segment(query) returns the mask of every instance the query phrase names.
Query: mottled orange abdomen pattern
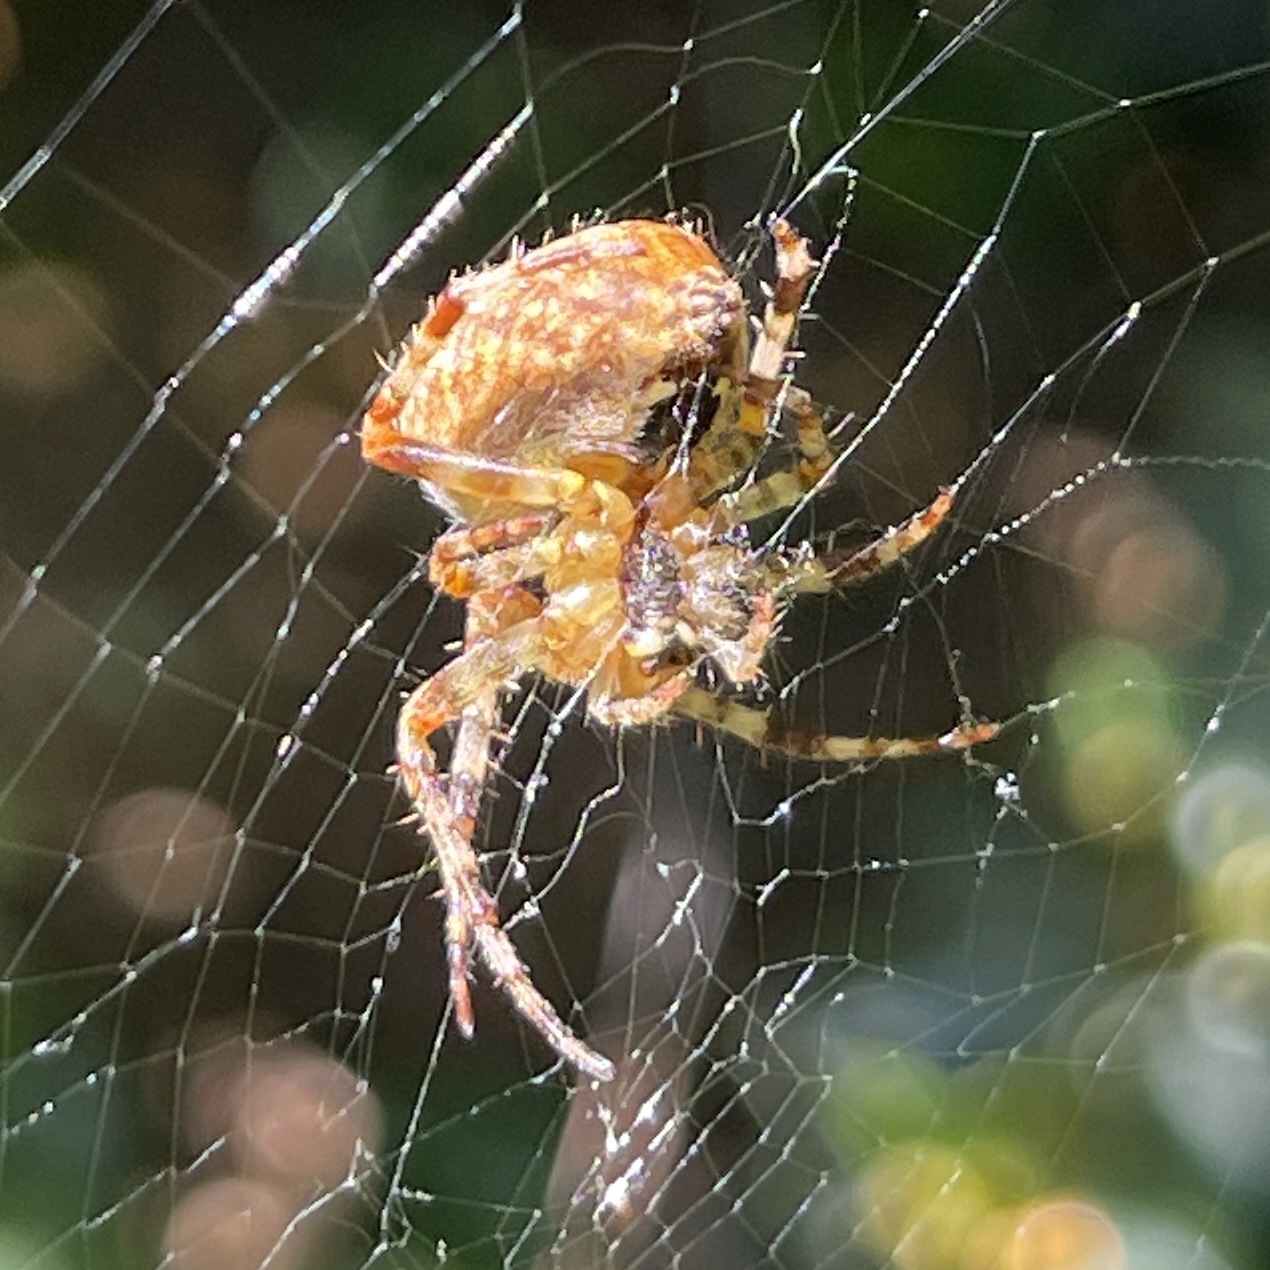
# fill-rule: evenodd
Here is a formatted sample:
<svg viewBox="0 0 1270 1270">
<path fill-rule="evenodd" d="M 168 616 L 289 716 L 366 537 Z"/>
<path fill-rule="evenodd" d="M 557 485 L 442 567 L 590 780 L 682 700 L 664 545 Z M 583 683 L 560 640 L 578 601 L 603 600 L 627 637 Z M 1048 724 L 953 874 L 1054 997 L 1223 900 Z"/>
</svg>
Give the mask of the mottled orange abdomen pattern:
<svg viewBox="0 0 1270 1270">
<path fill-rule="evenodd" d="M 630 456 L 650 405 L 673 390 L 686 371 L 717 365 L 719 349 L 744 338 L 742 293 L 704 237 L 677 223 L 635 220 L 590 226 L 527 251 L 515 250 L 506 262 L 453 278 L 408 337 L 398 361 L 370 409 L 371 418 L 406 437 L 446 450 L 537 466 L 560 466 L 587 452 Z"/>
</svg>

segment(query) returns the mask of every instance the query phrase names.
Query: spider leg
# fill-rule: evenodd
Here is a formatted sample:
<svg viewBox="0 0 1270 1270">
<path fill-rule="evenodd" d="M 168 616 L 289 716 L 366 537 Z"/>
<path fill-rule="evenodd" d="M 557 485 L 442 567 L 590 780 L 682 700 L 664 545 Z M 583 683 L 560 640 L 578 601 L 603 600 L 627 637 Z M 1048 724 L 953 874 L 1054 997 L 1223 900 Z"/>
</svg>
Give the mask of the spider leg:
<svg viewBox="0 0 1270 1270">
<path fill-rule="evenodd" d="M 824 431 L 823 416 L 804 390 L 791 386 L 786 390 L 784 406 L 793 416 L 797 427 L 799 458 L 790 466 L 770 473 L 720 498 L 714 509 L 725 525 L 734 525 L 761 518 L 796 504 L 827 478 L 834 460 L 834 451 Z M 758 457 L 751 456 L 750 465 Z"/>
<path fill-rule="evenodd" d="M 469 957 L 472 950 L 514 1007 L 564 1060 L 596 1079 L 607 1080 L 615 1074 L 611 1063 L 582 1043 L 533 984 L 530 973 L 500 923 L 496 902 L 482 881 L 479 862 L 473 844 L 490 762 L 490 741 L 496 725 L 500 684 L 537 663 L 540 640 L 539 601 L 527 592 L 513 586 L 499 593 L 478 593 L 470 602 L 466 651 L 417 688 L 408 699 L 398 719 L 397 756 L 401 781 L 432 843 L 445 900 L 450 994 L 458 1027 L 466 1038 L 474 1034 L 474 1017 L 468 981 Z M 448 777 L 438 771 L 430 739 L 433 733 L 455 720 L 459 722 Z"/>
<path fill-rule="evenodd" d="M 857 737 L 800 733 L 789 729 L 773 716 L 772 710 L 747 707 L 738 702 L 720 698 L 699 687 L 690 686 L 679 696 L 673 708 L 675 713 L 742 740 L 763 751 L 820 763 L 841 763 L 903 759 L 964 750 L 990 741 L 998 735 L 1001 725 L 994 723 L 963 724 L 941 735 L 916 738 Z"/>
<path fill-rule="evenodd" d="M 431 553 L 433 558 L 449 564 L 521 545 L 548 531 L 560 519 L 555 513 L 538 513 L 508 518 L 475 525 L 460 525 L 447 530 L 434 543 Z"/>
<path fill-rule="evenodd" d="M 859 737 L 802 733 L 789 729 L 768 709 L 758 709 L 716 696 L 694 685 L 685 689 L 672 706 L 675 713 L 741 739 L 761 750 L 816 762 L 839 763 L 900 759 L 964 750 L 994 739 L 1000 731 L 999 723 L 964 723 L 941 735 L 922 737 Z M 892 565 L 922 544 L 944 521 L 953 506 L 953 493 L 944 489 L 932 503 L 843 559 L 787 556 L 778 551 L 771 556 L 771 585 L 786 595 L 801 592 L 825 592 L 863 580 Z M 760 639 L 759 656 L 770 641 L 774 623 Z M 734 683 L 746 682 L 746 678 L 730 675 Z"/>
<path fill-rule="evenodd" d="M 784 384 L 784 366 L 797 319 L 818 263 L 810 257 L 805 240 L 783 220 L 776 220 L 772 229 L 777 255 L 777 281 L 767 305 L 741 386 L 724 385 L 721 404 L 712 422 L 694 446 L 689 462 L 689 477 L 698 505 L 732 483 L 738 476 L 752 469 L 767 441 L 771 413 Z M 833 460 L 820 417 L 802 390 L 786 389 L 785 403 L 795 415 L 798 426 L 802 481 L 799 494 L 777 506 L 789 505 L 820 480 Z M 759 509 L 751 513 L 728 517 L 733 524 L 765 513 Z"/>
<path fill-rule="evenodd" d="M 452 596 L 465 599 L 481 591 L 497 591 L 542 572 L 549 540 L 545 536 L 559 520 L 559 515 L 553 512 L 525 515 L 472 526 L 461 526 L 448 530 L 437 539 L 429 554 L 429 575 L 434 586 Z"/>
<path fill-rule="evenodd" d="M 954 501 L 951 491 L 945 489 L 926 507 L 913 514 L 900 524 L 885 531 L 876 539 L 842 559 L 835 560 L 831 557 L 811 557 L 795 564 L 796 575 L 788 590 L 797 593 L 822 593 L 861 581 L 891 566 L 925 542 L 939 528 L 951 510 Z"/>
<path fill-rule="evenodd" d="M 584 475 L 569 468 L 531 467 L 431 445 L 402 435 L 389 420 L 379 420 L 369 413 L 362 430 L 362 448 L 365 459 L 387 470 L 423 481 L 439 492 L 438 501 L 445 505 L 448 497 L 470 498 L 488 504 L 504 504 L 550 508 L 560 507 L 574 502 L 590 483 Z"/>
<path fill-rule="evenodd" d="M 754 466 L 767 439 L 769 418 L 777 398 L 795 419 L 799 457 L 793 465 L 769 474 L 721 497 L 713 511 L 724 526 L 737 526 L 795 505 L 829 475 L 836 455 L 824 429 L 824 418 L 806 391 L 783 383 L 784 366 L 800 312 L 816 268 L 805 241 L 782 219 L 773 226 L 779 274 L 756 341 L 742 391 L 726 392 L 714 419 L 693 450 L 689 465 L 689 480 L 698 505 Z M 812 564 L 794 590 L 825 591 L 857 581 L 891 565 L 933 533 L 952 507 L 952 495 L 945 490 L 927 507 L 842 562 Z"/>
<path fill-rule="evenodd" d="M 434 446 L 405 436 L 397 430 L 391 416 L 380 417 L 373 409 L 367 415 L 361 432 L 363 457 L 369 462 L 422 482 L 438 505 L 457 514 L 466 504 L 476 509 L 494 506 L 552 509 L 556 514 L 586 519 L 591 527 L 624 538 L 629 535 L 637 518 L 629 496 L 602 476 L 590 476 L 572 466 L 537 466 L 483 457 L 477 454 Z M 500 534 L 523 539 L 535 519 L 532 513 L 455 531 L 463 552 L 480 550 L 482 532 L 488 535 L 488 549 L 498 544 Z M 605 470 L 623 465 L 605 461 L 612 456 L 580 454 L 572 459 L 580 466 Z M 479 520 L 479 516 L 465 512 L 457 517 L 461 521 Z"/>
<path fill-rule="evenodd" d="M 461 1032 L 470 1037 L 474 1024 L 467 978 L 468 951 L 474 941 L 474 927 L 490 917 L 493 901 L 481 884 L 478 862 L 472 845 L 489 763 L 489 746 L 496 714 L 498 685 L 515 670 L 515 626 L 504 632 L 502 641 L 476 637 L 478 615 L 469 625 L 469 646 L 465 652 L 413 691 L 398 716 L 396 749 L 400 779 L 432 842 L 447 907 L 447 940 L 450 974 L 450 993 Z M 461 720 L 448 778 L 438 771 L 430 739 L 433 733 L 454 720 Z M 501 656 L 502 666 L 491 664 Z"/>
</svg>

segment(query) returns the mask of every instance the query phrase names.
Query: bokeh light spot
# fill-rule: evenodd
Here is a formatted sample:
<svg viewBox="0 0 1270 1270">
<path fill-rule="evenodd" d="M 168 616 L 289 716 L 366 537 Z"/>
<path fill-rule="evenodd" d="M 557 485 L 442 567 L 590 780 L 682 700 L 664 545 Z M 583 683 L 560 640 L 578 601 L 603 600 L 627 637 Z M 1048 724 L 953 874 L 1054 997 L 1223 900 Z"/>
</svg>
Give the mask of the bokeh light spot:
<svg viewBox="0 0 1270 1270">
<path fill-rule="evenodd" d="M 106 325 L 108 309 L 105 294 L 88 273 L 67 263 L 31 261 L 0 274 L 0 387 L 29 399 L 43 399 L 67 392 L 81 382 L 104 358 L 107 347 Z"/>
<path fill-rule="evenodd" d="M 218 901 L 226 882 L 235 847 L 235 825 L 215 803 L 184 790 L 160 787 L 131 794 L 106 809 L 95 827 L 94 846 L 99 857 L 105 862 L 109 881 L 118 898 L 148 918 L 169 921 L 187 921 L 199 910 Z"/>
</svg>

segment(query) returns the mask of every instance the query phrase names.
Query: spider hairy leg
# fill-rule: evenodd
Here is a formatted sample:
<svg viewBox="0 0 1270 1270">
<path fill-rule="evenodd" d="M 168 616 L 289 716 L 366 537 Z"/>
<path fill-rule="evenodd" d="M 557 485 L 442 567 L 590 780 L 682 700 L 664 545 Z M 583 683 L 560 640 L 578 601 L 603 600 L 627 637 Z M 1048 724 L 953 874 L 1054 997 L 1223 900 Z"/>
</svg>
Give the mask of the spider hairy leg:
<svg viewBox="0 0 1270 1270">
<path fill-rule="evenodd" d="M 468 598 L 480 591 L 496 591 L 542 571 L 553 540 L 547 534 L 560 517 L 555 513 L 541 513 L 451 529 L 438 538 L 429 555 L 429 578 L 434 586 L 456 598 Z"/>
<path fill-rule="evenodd" d="M 992 740 L 999 734 L 1000 724 L 989 722 L 962 724 L 941 735 L 924 737 L 871 737 L 802 733 L 788 728 L 768 709 L 757 709 L 719 697 L 693 685 L 682 692 L 673 705 L 674 713 L 741 739 L 764 752 L 774 752 L 790 758 L 826 763 L 844 763 L 903 759 L 965 750 Z M 944 489 L 929 505 L 842 560 L 776 554 L 768 560 L 770 572 L 789 571 L 778 583 L 784 594 L 826 592 L 862 581 L 893 565 L 926 541 L 946 519 L 954 505 L 952 492 Z M 732 676 L 733 682 L 742 683 L 746 680 Z M 766 639 L 774 634 L 774 623 Z"/>
<path fill-rule="evenodd" d="M 753 708 L 718 697 L 694 685 L 685 690 L 675 703 L 675 713 L 742 740 L 762 751 L 814 762 L 835 763 L 896 760 L 966 750 L 993 740 L 999 733 L 1001 725 L 994 723 L 963 724 L 941 735 L 915 738 L 857 737 L 803 733 L 788 729 L 766 709 Z"/>
<path fill-rule="evenodd" d="M 806 240 L 784 219 L 778 218 L 772 223 L 771 232 L 775 243 L 777 260 L 777 280 L 751 357 L 749 380 L 768 385 L 778 384 L 783 376 L 785 359 L 792 340 L 797 319 L 819 262 L 811 257 Z"/>
<path fill-rule="evenodd" d="M 791 386 L 785 393 L 784 406 L 793 416 L 796 424 L 800 457 L 792 466 L 775 471 L 720 498 L 716 511 L 725 525 L 734 525 L 757 519 L 795 505 L 828 478 L 833 466 L 835 453 L 824 431 L 823 417 L 806 391 Z"/>
<path fill-rule="evenodd" d="M 875 540 L 839 561 L 823 557 L 810 557 L 799 566 L 801 575 L 792 584 L 792 591 L 804 593 L 823 593 L 864 580 L 892 566 L 924 543 L 942 524 L 953 507 L 952 491 L 942 490 L 929 506 L 913 514 L 899 525 L 887 530 Z"/>
<path fill-rule="evenodd" d="M 363 455 L 369 461 L 390 471 L 424 482 L 444 507 L 447 496 L 464 496 L 495 504 L 530 507 L 560 507 L 574 502 L 590 485 L 582 474 L 569 468 L 534 467 L 441 448 L 406 438 L 392 426 L 391 420 L 378 420 L 369 415 L 362 431 Z"/>
<path fill-rule="evenodd" d="M 490 678 L 492 654 L 511 649 L 518 631 L 526 635 L 533 629 L 531 615 L 505 629 L 502 643 L 484 637 L 482 629 L 496 622 L 490 605 L 481 604 L 470 620 L 467 651 L 412 691 L 398 717 L 396 746 L 399 774 L 405 790 L 432 841 L 447 906 L 446 931 L 450 972 L 450 993 L 460 1031 L 472 1035 L 473 1017 L 467 978 L 467 956 L 482 923 L 498 920 L 493 900 L 483 888 L 472 843 L 488 766 L 488 739 L 494 728 L 498 685 L 515 666 L 510 660 L 500 676 Z M 456 720 L 461 720 L 448 779 L 439 773 L 430 739 L 437 730 Z M 524 592 L 503 597 L 503 612 L 509 615 L 514 605 L 529 609 L 538 603 Z"/>
<path fill-rule="evenodd" d="M 817 267 L 808 250 L 806 241 L 782 218 L 771 226 L 777 254 L 777 283 L 768 302 L 740 388 L 725 389 L 719 411 L 694 448 L 689 465 L 690 480 L 698 502 L 702 502 L 752 468 L 767 441 L 773 404 L 780 395 L 784 377 L 784 366 L 795 331 L 798 316 Z M 805 463 L 813 465 L 818 473 L 803 489 L 814 486 L 833 461 L 819 418 L 805 393 L 787 393 L 787 402 L 799 417 L 799 440 Z M 734 517 L 731 523 L 752 518 L 756 513 Z"/>
<path fill-rule="evenodd" d="M 412 692 L 399 716 L 397 734 L 398 767 L 402 784 L 431 841 L 446 903 L 446 937 L 450 995 L 458 1028 L 467 1039 L 474 1035 L 474 1015 L 469 988 L 469 957 L 473 949 L 490 976 L 520 1014 L 566 1062 L 598 1080 L 612 1079 L 614 1066 L 578 1038 L 534 986 L 529 971 L 499 921 L 496 901 L 484 886 L 474 845 L 479 809 L 489 769 L 491 739 L 496 727 L 499 689 L 505 681 L 538 662 L 541 631 L 540 600 L 514 586 L 500 593 L 479 593 L 470 599 L 466 651 Z M 459 724 L 447 777 L 439 772 L 430 739 L 437 730 L 457 720 Z"/>
</svg>

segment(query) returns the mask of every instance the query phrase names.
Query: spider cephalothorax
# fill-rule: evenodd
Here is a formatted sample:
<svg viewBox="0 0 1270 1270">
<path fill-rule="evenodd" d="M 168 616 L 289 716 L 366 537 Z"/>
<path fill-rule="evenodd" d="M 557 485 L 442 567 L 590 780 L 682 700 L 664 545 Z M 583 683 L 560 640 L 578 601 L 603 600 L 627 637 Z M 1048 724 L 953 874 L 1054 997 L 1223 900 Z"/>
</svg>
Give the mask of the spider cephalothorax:
<svg viewBox="0 0 1270 1270">
<path fill-rule="evenodd" d="M 806 548 L 752 547 L 745 522 L 794 504 L 831 473 L 833 454 L 807 395 L 781 381 L 794 326 L 816 266 L 803 241 L 783 220 L 773 223 L 779 275 L 751 352 L 742 292 L 700 232 L 675 222 L 633 220 L 590 226 L 450 282 L 412 332 L 367 413 L 361 438 L 367 460 L 413 478 L 458 522 L 431 549 L 430 576 L 437 588 L 468 603 L 464 651 L 410 694 L 397 723 L 397 757 L 403 785 L 433 846 L 446 902 L 450 994 L 460 1031 L 474 1032 L 468 961 L 472 951 L 520 1012 L 567 1062 L 596 1078 L 610 1079 L 614 1066 L 577 1037 L 535 987 L 483 883 L 473 843 L 504 686 L 530 672 L 586 689 L 589 715 L 614 727 L 647 724 L 672 714 L 700 721 L 759 745 L 826 763 L 961 750 L 995 736 L 995 724 L 969 724 L 929 739 L 803 736 L 784 731 L 768 712 L 714 697 L 696 684 L 698 669 L 709 663 L 732 685 L 756 681 L 786 605 L 796 592 L 841 586 L 891 564 L 930 536 L 952 507 L 949 492 L 854 554 L 830 565 Z M 702 384 L 714 408 L 700 434 L 650 447 L 658 412 L 682 397 L 687 376 Z M 796 465 L 743 485 L 768 438 L 779 399 L 798 425 Z M 458 722 L 448 773 L 438 770 L 430 739 L 438 729 Z"/>
</svg>

